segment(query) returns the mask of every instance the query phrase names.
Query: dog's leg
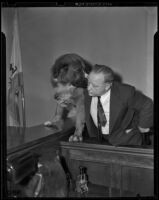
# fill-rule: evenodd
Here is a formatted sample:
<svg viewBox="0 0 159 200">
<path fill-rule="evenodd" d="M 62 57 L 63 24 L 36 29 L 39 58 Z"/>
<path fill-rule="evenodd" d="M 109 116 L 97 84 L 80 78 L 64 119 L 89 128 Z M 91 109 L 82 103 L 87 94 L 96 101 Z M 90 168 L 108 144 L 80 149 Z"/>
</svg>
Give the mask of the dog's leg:
<svg viewBox="0 0 159 200">
<path fill-rule="evenodd" d="M 55 123 L 58 121 L 62 120 L 62 116 L 64 108 L 60 106 L 60 105 L 58 102 L 57 104 L 54 117 L 53 118 L 52 122 Z"/>
<path fill-rule="evenodd" d="M 84 105 L 82 104 L 80 105 L 77 106 L 77 111 L 78 115 L 77 113 L 76 124 L 76 129 L 74 135 L 77 135 L 78 137 L 82 137 L 82 133 L 84 128 L 85 118 L 84 113 L 85 115 L 84 109 Z"/>
<path fill-rule="evenodd" d="M 63 115 L 64 111 L 64 108 L 59 105 L 61 104 L 57 104 L 57 106 L 55 112 L 55 113 L 52 120 L 50 121 L 46 121 L 44 124 L 46 127 L 59 130 L 62 130 L 64 123 Z"/>
<path fill-rule="evenodd" d="M 84 95 L 82 92 L 82 94 L 78 100 L 76 106 L 77 110 L 76 119 L 76 128 L 74 134 L 70 136 L 69 141 L 72 142 L 76 142 L 80 141 L 79 142 L 83 141 L 82 133 L 84 128 L 85 120 L 85 114 L 84 99 Z"/>
<path fill-rule="evenodd" d="M 56 109 L 55 114 L 52 120 L 52 125 L 58 126 L 56 127 L 60 130 L 62 130 L 64 124 L 63 113 L 65 112 L 65 108 L 61 106 L 59 105 L 61 104 L 57 104 L 57 105 Z"/>
</svg>

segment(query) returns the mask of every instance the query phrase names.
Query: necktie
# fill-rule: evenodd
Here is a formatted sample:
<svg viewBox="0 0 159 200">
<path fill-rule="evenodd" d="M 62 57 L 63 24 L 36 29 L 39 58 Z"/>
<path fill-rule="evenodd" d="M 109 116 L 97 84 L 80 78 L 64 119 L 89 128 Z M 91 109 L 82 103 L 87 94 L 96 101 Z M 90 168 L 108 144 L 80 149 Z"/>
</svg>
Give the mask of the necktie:
<svg viewBox="0 0 159 200">
<path fill-rule="evenodd" d="M 105 126 L 107 122 L 107 121 L 102 105 L 100 99 L 100 97 L 98 97 L 97 110 L 97 114 L 98 128 L 98 138 L 100 142 L 102 139 L 102 130 L 101 130 L 103 125 L 104 126 Z"/>
</svg>

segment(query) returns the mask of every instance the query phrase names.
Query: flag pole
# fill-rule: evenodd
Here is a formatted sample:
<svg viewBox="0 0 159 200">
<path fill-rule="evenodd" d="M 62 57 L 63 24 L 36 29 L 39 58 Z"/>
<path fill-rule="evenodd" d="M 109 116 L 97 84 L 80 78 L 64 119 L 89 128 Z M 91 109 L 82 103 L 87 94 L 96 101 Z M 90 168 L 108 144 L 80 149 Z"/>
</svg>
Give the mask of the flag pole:
<svg viewBox="0 0 159 200">
<path fill-rule="evenodd" d="M 22 96 L 21 94 L 22 104 L 22 109 L 23 123 L 23 127 L 25 128 L 26 127 L 26 123 L 25 112 L 25 101 L 24 88 L 24 81 L 21 88 L 21 92 Z M 23 72 L 22 74 L 22 81 L 23 79 Z"/>
<path fill-rule="evenodd" d="M 21 72 L 21 84 L 22 82 L 21 89 L 21 94 L 22 108 L 22 120 L 23 128 L 26 128 L 26 124 L 25 111 L 25 100 L 24 87 L 23 72 Z M 17 20 L 17 24 L 18 22 L 19 16 L 17 8 L 16 7 L 15 14 Z M 19 29 L 19 25 L 18 23 L 18 27 Z"/>
</svg>

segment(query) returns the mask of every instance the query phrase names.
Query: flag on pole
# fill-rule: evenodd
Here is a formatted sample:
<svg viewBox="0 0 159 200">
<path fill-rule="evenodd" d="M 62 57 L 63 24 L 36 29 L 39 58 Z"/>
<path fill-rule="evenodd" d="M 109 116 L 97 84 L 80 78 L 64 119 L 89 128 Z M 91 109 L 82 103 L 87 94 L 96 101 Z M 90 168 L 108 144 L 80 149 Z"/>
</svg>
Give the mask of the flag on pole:
<svg viewBox="0 0 159 200">
<path fill-rule="evenodd" d="M 9 69 L 9 79 L 8 98 L 8 111 L 9 125 L 12 126 L 20 126 L 25 127 L 25 114 L 24 95 L 24 89 L 23 78 L 22 67 L 21 54 L 19 37 L 18 26 L 17 11 L 15 10 L 14 24 L 13 33 L 13 39 L 11 57 Z"/>
</svg>

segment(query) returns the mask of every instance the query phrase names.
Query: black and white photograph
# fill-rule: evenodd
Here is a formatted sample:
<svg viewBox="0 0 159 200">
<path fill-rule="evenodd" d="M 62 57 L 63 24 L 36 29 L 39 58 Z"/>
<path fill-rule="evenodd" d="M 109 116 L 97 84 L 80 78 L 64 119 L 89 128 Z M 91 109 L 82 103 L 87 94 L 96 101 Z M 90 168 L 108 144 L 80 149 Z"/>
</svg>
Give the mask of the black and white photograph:
<svg viewBox="0 0 159 200">
<path fill-rule="evenodd" d="M 4 112 L 2 126 L 5 130 L 1 136 L 1 145 L 3 149 L 2 178 L 3 198 L 44 197 L 80 198 L 101 197 L 105 198 L 124 197 L 135 197 L 139 200 L 143 197 L 151 197 L 155 198 L 158 192 L 156 188 L 155 153 L 155 147 L 157 143 L 155 131 L 154 99 L 155 95 L 154 84 L 155 78 L 155 65 L 157 57 L 158 23 L 157 3 L 124 4 L 107 2 L 99 3 L 61 3 L 53 2 L 49 4 L 19 3 L 10 6 L 6 3 L 1 4 L 1 70 L 4 74 L 1 82 L 3 87 L 1 91 L 1 107 Z"/>
</svg>

